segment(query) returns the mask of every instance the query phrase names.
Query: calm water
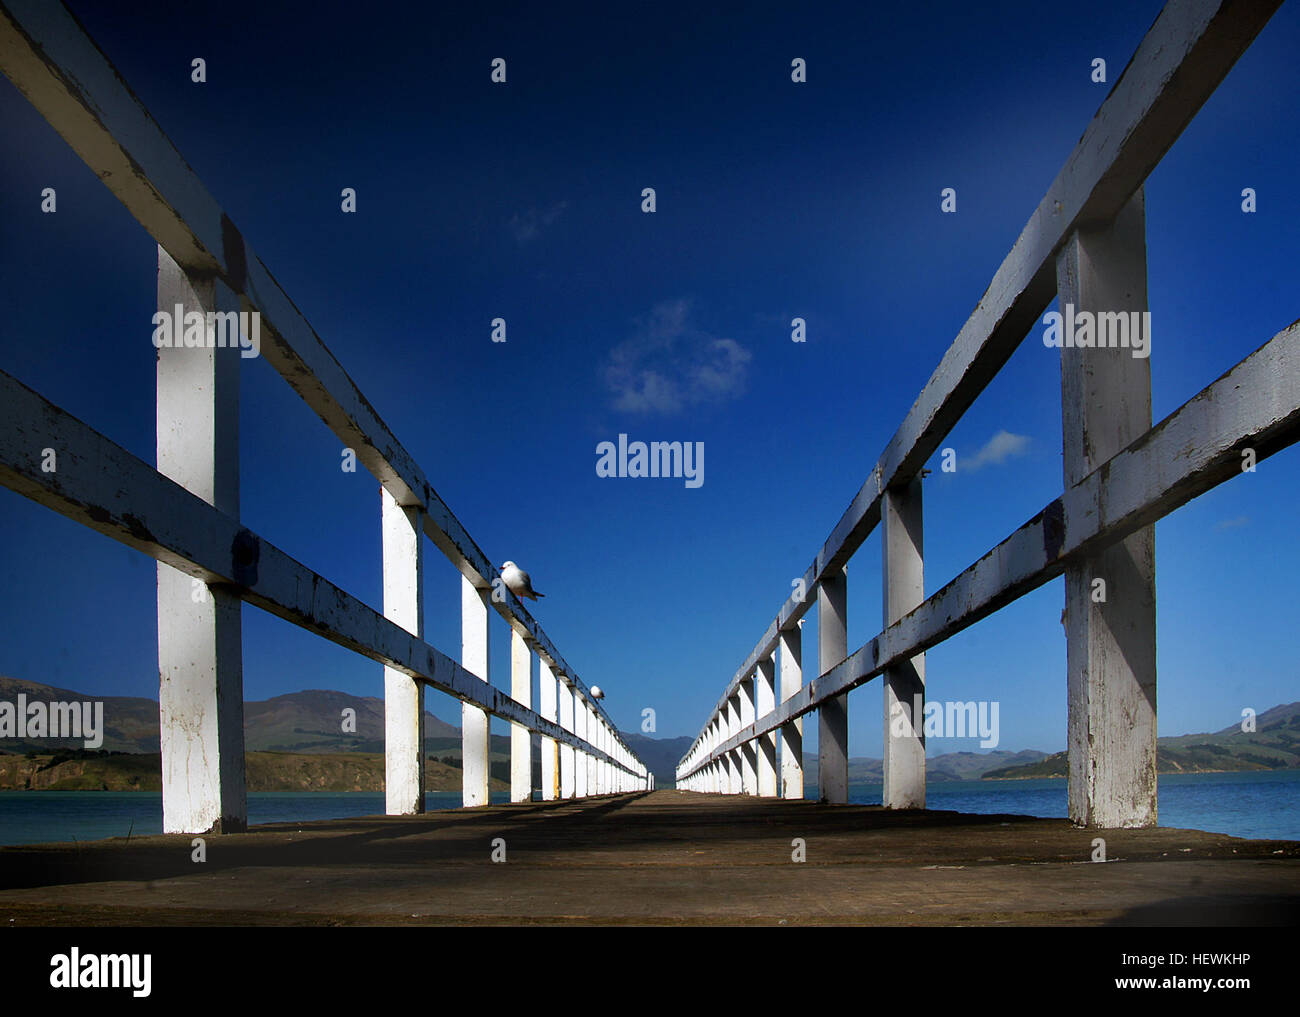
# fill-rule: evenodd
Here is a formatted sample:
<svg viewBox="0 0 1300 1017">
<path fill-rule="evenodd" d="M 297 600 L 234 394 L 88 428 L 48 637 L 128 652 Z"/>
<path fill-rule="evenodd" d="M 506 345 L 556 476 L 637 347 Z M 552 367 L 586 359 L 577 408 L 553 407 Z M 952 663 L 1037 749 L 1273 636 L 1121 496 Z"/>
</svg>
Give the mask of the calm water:
<svg viewBox="0 0 1300 1017">
<path fill-rule="evenodd" d="M 1221 774 L 1162 775 L 1159 779 L 1160 825 L 1220 832 L 1239 837 L 1300 840 L 1300 770 Z M 0 791 L 0 845 L 95 839 L 161 833 L 161 794 L 145 792 L 52 792 Z M 1066 782 L 1058 778 L 1014 781 L 935 782 L 928 787 L 927 802 L 932 809 L 978 813 L 1007 813 L 1063 819 L 1067 815 Z M 379 815 L 384 811 L 383 792 L 275 792 L 248 795 L 249 823 L 254 824 Z M 425 796 L 428 809 L 453 808 L 460 804 L 460 792 L 431 792 Z M 877 785 L 853 785 L 850 798 L 855 803 L 878 804 L 882 789 Z M 509 802 L 508 792 L 493 792 L 492 803 Z"/>
<path fill-rule="evenodd" d="M 0 796 L 0 845 L 88 840 L 162 833 L 161 792 L 53 791 L 1 791 Z M 248 823 L 257 824 L 382 815 L 385 809 L 384 792 L 265 792 L 248 794 Z M 461 792 L 426 792 L 426 808 L 431 810 L 460 807 Z M 509 803 L 509 792 L 491 792 L 492 804 Z"/>
<path fill-rule="evenodd" d="M 1246 838 L 1300 840 L 1300 769 L 1235 773 L 1165 774 L 1158 776 L 1159 826 L 1210 831 Z M 1032 779 L 1004 781 L 933 782 L 926 787 L 928 808 L 985 814 L 1008 813 L 1061 819 L 1068 816 L 1067 783 L 1064 779 Z M 880 804 L 882 791 L 881 784 L 850 786 L 850 801 L 863 804 Z"/>
</svg>

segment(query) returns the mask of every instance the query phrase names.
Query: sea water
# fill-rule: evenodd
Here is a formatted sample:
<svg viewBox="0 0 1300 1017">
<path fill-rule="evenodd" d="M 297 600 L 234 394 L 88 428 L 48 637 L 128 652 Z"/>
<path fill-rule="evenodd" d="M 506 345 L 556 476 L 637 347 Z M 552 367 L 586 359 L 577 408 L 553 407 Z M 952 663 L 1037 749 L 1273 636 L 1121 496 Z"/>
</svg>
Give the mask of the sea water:
<svg viewBox="0 0 1300 1017">
<path fill-rule="evenodd" d="M 0 845 L 82 841 L 162 833 L 162 801 L 160 792 L 69 791 L 0 791 Z M 384 792 L 294 792 L 253 792 L 248 794 L 248 821 L 250 825 L 383 815 L 386 809 Z M 459 791 L 426 792 L 426 810 L 458 808 L 462 799 Z M 509 803 L 509 792 L 491 792 L 492 804 Z"/>
<path fill-rule="evenodd" d="M 1246 838 L 1300 840 L 1300 770 L 1161 775 L 1158 781 L 1160 826 L 1205 830 Z M 161 833 L 163 825 L 160 792 L 54 791 L 4 791 L 0 793 L 0 845 L 81 841 Z M 927 789 L 928 808 L 983 814 L 1012 814 L 1064 819 L 1067 815 L 1066 780 L 1047 778 L 999 781 L 932 782 Z M 248 818 L 250 825 L 383 815 L 385 804 L 383 792 L 264 792 L 248 794 Z M 881 785 L 852 785 L 849 800 L 859 804 L 880 804 Z M 459 807 L 460 791 L 426 793 L 427 810 Z M 492 804 L 508 803 L 509 792 L 492 792 Z"/>
</svg>

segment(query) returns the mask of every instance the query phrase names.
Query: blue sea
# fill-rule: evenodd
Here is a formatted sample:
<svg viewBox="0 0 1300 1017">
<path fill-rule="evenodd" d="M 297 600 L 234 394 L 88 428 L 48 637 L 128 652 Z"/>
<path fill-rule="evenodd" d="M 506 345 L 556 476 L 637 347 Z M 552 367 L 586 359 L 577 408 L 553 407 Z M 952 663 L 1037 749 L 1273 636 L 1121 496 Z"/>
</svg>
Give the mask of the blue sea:
<svg viewBox="0 0 1300 1017">
<path fill-rule="evenodd" d="M 0 791 L 0 845 L 81 841 L 162 833 L 162 797 L 160 792 L 65 791 Z M 384 815 L 385 795 L 381 792 L 249 792 L 247 807 L 249 825 Z M 426 810 L 457 808 L 461 803 L 461 792 L 426 792 Z M 491 792 L 491 804 L 509 803 L 510 792 Z"/>
<path fill-rule="evenodd" d="M 1161 775 L 1159 779 L 1159 817 L 1161 826 L 1206 830 L 1246 838 L 1300 840 L 1300 770 Z M 160 793 L 84 791 L 0 791 L 0 844 L 68 842 L 161 833 L 162 825 Z M 926 791 L 929 808 L 985 814 L 1004 813 L 1063 819 L 1067 814 L 1066 783 L 1062 778 L 1009 781 L 932 782 Z M 383 792 L 269 792 L 248 794 L 249 824 L 305 821 L 378 815 L 384 812 Z M 854 785 L 850 790 L 851 802 L 878 805 L 882 788 L 878 785 Z M 459 807 L 460 792 L 429 792 L 425 804 L 429 810 Z M 493 792 L 493 804 L 509 802 L 508 792 Z"/>
<path fill-rule="evenodd" d="M 1160 826 L 1218 832 L 1241 838 L 1300 840 L 1300 770 L 1272 770 L 1228 773 L 1161 774 L 1158 778 L 1158 817 Z M 1068 817 L 1067 781 L 1058 777 L 1026 780 L 933 782 L 927 785 L 927 808 L 982 814 L 1005 813 L 1051 818 Z M 882 793 L 881 784 L 850 786 L 850 802 L 862 804 L 880 804 Z"/>
</svg>

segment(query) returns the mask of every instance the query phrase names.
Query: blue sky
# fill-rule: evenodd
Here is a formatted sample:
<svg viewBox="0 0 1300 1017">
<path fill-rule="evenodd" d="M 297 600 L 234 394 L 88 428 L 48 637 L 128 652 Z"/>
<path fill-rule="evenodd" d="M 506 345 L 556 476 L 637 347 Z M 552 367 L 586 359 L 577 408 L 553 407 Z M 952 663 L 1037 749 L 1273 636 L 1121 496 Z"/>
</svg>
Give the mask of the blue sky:
<svg viewBox="0 0 1300 1017">
<path fill-rule="evenodd" d="M 1076 11 L 1035 4 L 792 5 L 444 8 L 137 5 L 72 2 L 74 11 L 490 558 L 520 562 L 546 597 L 533 612 L 581 678 L 607 689 L 606 709 L 629 730 L 653 707 L 659 736 L 692 735 L 861 484 L 1160 8 L 1155 2 L 1098 3 Z M 1165 416 L 1296 318 L 1294 260 L 1300 8 L 1281 9 L 1147 183 L 1154 417 Z M 7 80 L 0 83 L 1 367 L 148 462 L 154 462 L 154 242 Z M 1290 449 L 1157 524 L 1160 732 L 1172 734 L 1226 727 L 1242 712 L 1300 699 L 1293 643 L 1297 453 Z M 150 560 L 0 488 L 0 673 L 108 695 L 157 696 L 154 567 Z M 379 487 L 369 474 L 340 471 L 340 443 L 263 360 L 247 361 L 241 378 L 242 519 L 255 531 L 373 606 L 381 607 Z M 945 443 L 969 463 L 1002 431 L 1014 453 L 926 481 L 926 593 L 936 590 L 1061 492 L 1059 364 L 1035 330 Z M 1065 650 L 1059 579 L 928 654 L 929 697 L 999 701 L 1002 749 L 1065 747 Z M 248 606 L 244 610 L 246 699 L 317 687 L 382 696 L 382 668 Z M 705 483 L 597 477 L 595 447 L 618 438 L 704 442 Z M 430 545 L 426 637 L 446 654 L 459 654 L 459 577 Z M 851 649 L 881 629 L 879 535 L 849 565 Z M 880 755 L 880 691 L 875 682 L 850 697 L 851 753 Z M 492 681 L 509 687 L 508 630 L 494 615 Z M 455 701 L 430 692 L 432 711 L 458 721 Z M 40 213 L 41 188 L 57 188 L 58 212 Z M 957 189 L 957 213 L 940 213 L 941 188 Z M 357 189 L 357 213 L 340 212 L 341 188 Z M 1259 212 L 1242 214 L 1240 191 L 1256 188 Z M 492 58 L 507 59 L 507 83 L 489 81 Z M 807 319 L 807 343 L 789 341 L 794 316 Z M 1107 84 L 1089 80 L 1094 57 L 1108 61 Z M 207 83 L 189 81 L 194 56 L 207 60 Z M 790 82 L 792 58 L 807 60 L 807 83 Z M 489 341 L 494 317 L 507 319 L 507 343 Z M 814 670 L 815 622 L 809 615 L 805 661 Z M 656 188 L 657 211 L 641 213 L 642 188 Z M 931 738 L 931 754 L 971 745 Z"/>
</svg>

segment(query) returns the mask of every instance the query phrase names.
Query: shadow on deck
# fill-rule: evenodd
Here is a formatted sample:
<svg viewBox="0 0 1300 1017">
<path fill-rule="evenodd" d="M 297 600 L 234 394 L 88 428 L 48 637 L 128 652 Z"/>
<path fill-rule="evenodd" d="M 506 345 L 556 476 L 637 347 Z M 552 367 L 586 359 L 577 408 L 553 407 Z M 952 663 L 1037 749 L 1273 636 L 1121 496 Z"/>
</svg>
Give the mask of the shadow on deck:
<svg viewBox="0 0 1300 1017">
<path fill-rule="evenodd" d="M 207 862 L 191 862 L 191 837 L 179 835 L 0 849 L 0 925 L 201 925 L 608 924 L 1014 924 L 1293 925 L 1300 922 L 1300 842 L 1243 840 L 1220 834 L 1166 828 L 1098 831 L 1074 829 L 1066 820 L 931 811 L 899 812 L 872 806 L 821 806 L 813 802 L 714 796 L 667 790 L 617 797 L 436 812 L 414 817 L 381 817 L 258 826 L 248 834 L 207 837 Z M 1095 837 L 1105 838 L 1107 863 L 1091 862 Z M 494 838 L 505 840 L 506 862 L 491 861 Z M 793 861 L 796 839 L 803 839 L 806 862 Z"/>
</svg>

